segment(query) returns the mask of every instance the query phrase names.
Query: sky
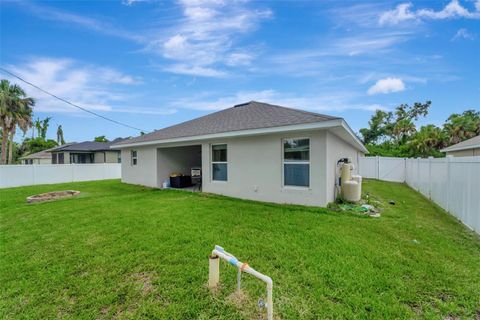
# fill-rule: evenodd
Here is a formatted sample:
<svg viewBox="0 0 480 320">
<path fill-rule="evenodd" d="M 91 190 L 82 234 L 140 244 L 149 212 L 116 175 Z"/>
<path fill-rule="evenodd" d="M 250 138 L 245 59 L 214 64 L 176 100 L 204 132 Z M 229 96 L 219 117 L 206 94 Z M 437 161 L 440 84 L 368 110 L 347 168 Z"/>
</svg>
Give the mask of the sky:
<svg viewBox="0 0 480 320">
<path fill-rule="evenodd" d="M 148 132 L 188 120 L 241 103 L 254 100 L 343 117 L 355 131 L 368 125 L 368 120 L 376 109 L 391 110 L 400 104 L 432 100 L 429 117 L 419 122 L 441 125 L 451 113 L 460 113 L 468 109 L 480 110 L 480 1 L 466 0 L 436 1 L 270 1 L 184 0 L 176 1 L 134 0 L 102 1 L 1 1 L 0 66 L 56 95 L 97 113 Z M 35 118 L 52 117 L 48 137 L 55 138 L 57 125 L 61 124 L 67 141 L 92 140 L 95 136 L 106 135 L 109 139 L 139 135 L 138 131 L 97 118 L 51 97 L 1 72 L 1 77 L 21 85 L 29 95 L 36 99 Z"/>
</svg>

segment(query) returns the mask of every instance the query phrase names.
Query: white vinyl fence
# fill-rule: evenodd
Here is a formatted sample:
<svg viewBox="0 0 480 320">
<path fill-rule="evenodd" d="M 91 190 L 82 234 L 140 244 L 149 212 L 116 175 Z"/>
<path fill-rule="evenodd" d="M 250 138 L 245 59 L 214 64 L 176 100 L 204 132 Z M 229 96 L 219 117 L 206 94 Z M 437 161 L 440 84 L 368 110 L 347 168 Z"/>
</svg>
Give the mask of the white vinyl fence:
<svg viewBox="0 0 480 320">
<path fill-rule="evenodd" d="M 71 182 L 96 180 L 111 179 L 117 179 L 121 177 L 121 164 L 115 163 L 104 163 L 100 164 L 49 164 L 39 165 L 35 164 L 31 165 L 0 165 L 0 188 L 45 184 L 49 184 Z"/>
<path fill-rule="evenodd" d="M 459 219 L 467 226 L 480 233 L 480 157 L 453 157 L 420 159 L 377 157 L 361 157 L 359 161 L 359 174 L 364 177 L 388 181 L 405 182 L 411 187 L 433 201 Z"/>
</svg>

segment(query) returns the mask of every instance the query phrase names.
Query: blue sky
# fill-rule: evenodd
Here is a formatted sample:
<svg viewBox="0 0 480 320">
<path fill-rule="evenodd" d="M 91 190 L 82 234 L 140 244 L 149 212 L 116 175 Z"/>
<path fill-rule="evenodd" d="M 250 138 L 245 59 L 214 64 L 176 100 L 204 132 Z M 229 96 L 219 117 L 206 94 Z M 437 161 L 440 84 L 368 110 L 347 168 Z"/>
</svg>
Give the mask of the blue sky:
<svg viewBox="0 0 480 320">
<path fill-rule="evenodd" d="M 465 0 L 408 2 L 306 1 L 187 0 L 181 1 L 119 1 L 5 1 L 1 3 L 0 65 L 53 93 L 98 113 L 148 131 L 164 127 L 251 100 L 262 101 L 344 117 L 355 131 L 364 127 L 375 109 L 393 109 L 397 104 L 432 100 L 431 112 L 425 122 L 441 125 L 451 113 L 480 108 L 480 1 Z M 21 83 L 29 94 L 37 99 L 35 114 L 41 118 L 53 116 L 49 137 L 55 137 L 55 124 L 62 124 L 67 141 L 83 141 L 103 134 L 112 139 L 119 136 L 136 136 L 138 132 L 94 117 L 51 98 Z"/>
</svg>

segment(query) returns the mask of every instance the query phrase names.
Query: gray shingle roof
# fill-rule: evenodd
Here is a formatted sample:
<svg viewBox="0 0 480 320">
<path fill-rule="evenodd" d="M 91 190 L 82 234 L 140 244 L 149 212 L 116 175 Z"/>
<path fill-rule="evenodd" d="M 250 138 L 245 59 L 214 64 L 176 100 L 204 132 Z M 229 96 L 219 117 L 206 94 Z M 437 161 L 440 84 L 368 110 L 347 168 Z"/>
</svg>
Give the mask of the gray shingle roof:
<svg viewBox="0 0 480 320">
<path fill-rule="evenodd" d="M 21 160 L 26 159 L 50 159 L 51 157 L 51 153 L 48 151 L 51 149 L 49 149 L 41 151 L 18 158 Z"/>
<path fill-rule="evenodd" d="M 313 123 L 331 120 L 340 118 L 320 114 L 253 101 L 242 104 L 201 117 L 172 126 L 137 137 L 125 140 L 115 145 L 117 145 L 169 139 L 219 133 L 252 129 L 267 128 L 299 124 Z"/>
<path fill-rule="evenodd" d="M 461 142 L 443 149 L 441 151 L 443 152 L 454 151 L 470 149 L 476 148 L 480 148 L 480 135 Z"/>
<path fill-rule="evenodd" d="M 92 152 L 97 151 L 111 151 L 110 146 L 111 146 L 127 139 L 118 138 L 114 140 L 107 142 L 86 141 L 78 143 L 68 144 L 70 145 L 65 145 L 52 149 L 51 152 L 70 151 L 85 151 L 83 152 L 90 151 Z"/>
<path fill-rule="evenodd" d="M 67 143 L 60 146 L 55 147 L 43 150 L 36 153 L 29 154 L 18 159 L 24 160 L 22 159 L 41 159 L 39 158 L 48 159 L 46 158 L 51 159 L 51 154 L 50 152 L 56 149 L 65 147 L 70 145 L 73 143 Z"/>
</svg>

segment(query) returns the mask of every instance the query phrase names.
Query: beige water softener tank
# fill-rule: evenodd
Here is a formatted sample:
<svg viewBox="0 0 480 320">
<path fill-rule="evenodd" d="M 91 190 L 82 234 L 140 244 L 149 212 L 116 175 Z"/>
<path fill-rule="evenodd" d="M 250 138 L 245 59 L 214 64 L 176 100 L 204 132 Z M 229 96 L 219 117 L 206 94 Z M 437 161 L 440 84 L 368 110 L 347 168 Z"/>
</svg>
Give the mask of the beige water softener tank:
<svg viewBox="0 0 480 320">
<path fill-rule="evenodd" d="M 352 164 L 342 164 L 341 181 L 341 190 L 342 196 L 346 201 L 353 202 L 358 202 L 361 198 L 361 193 L 362 177 L 357 175 L 351 175 Z"/>
<path fill-rule="evenodd" d="M 345 200 L 349 202 L 355 202 L 359 201 L 361 197 L 360 190 L 360 184 L 356 181 L 351 180 L 349 181 L 342 182 L 342 195 L 344 199 Z"/>
<path fill-rule="evenodd" d="M 350 181 L 351 179 L 351 164 L 347 163 L 343 163 L 341 167 L 341 182 L 343 185 L 343 182 Z"/>
</svg>

